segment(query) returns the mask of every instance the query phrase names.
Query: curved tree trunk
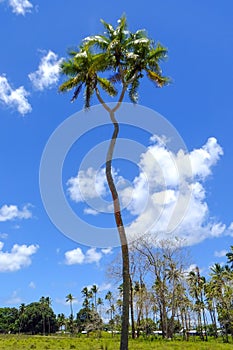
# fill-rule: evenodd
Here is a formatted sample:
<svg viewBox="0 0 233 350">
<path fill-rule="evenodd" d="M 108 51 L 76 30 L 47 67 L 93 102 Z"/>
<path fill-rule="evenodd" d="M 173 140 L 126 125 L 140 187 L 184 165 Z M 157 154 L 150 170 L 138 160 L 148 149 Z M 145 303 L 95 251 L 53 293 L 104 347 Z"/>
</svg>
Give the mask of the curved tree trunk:
<svg viewBox="0 0 233 350">
<path fill-rule="evenodd" d="M 98 99 L 102 105 L 109 114 L 111 120 L 113 124 L 114 128 L 112 136 L 108 150 L 106 160 L 106 176 L 109 188 L 112 196 L 114 208 L 114 215 L 117 228 L 121 244 L 122 260 L 122 268 L 123 290 L 123 297 L 122 320 L 120 350 L 128 350 L 128 342 L 129 320 L 129 298 L 130 294 L 129 265 L 129 257 L 128 244 L 124 226 L 122 218 L 119 198 L 117 190 L 113 179 L 112 172 L 112 160 L 116 142 L 118 136 L 119 130 L 119 125 L 115 117 L 115 111 L 120 107 L 124 97 L 125 92 L 127 87 L 124 86 L 120 95 L 119 100 L 115 107 L 113 109 L 109 108 L 100 95 L 99 91 L 96 87 L 96 94 Z"/>
<path fill-rule="evenodd" d="M 113 111 L 110 111 L 110 116 L 114 126 L 114 130 L 107 154 L 106 165 L 106 175 L 109 188 L 111 192 L 114 206 L 114 212 L 115 220 L 117 227 L 121 243 L 122 259 L 122 266 L 123 288 L 123 299 L 122 322 L 121 339 L 120 350 L 128 350 L 128 339 L 129 317 L 129 296 L 130 292 L 129 273 L 129 256 L 127 240 L 123 223 L 122 219 L 119 199 L 112 175 L 112 158 L 115 145 L 119 130 L 119 126 L 115 118 Z"/>
</svg>

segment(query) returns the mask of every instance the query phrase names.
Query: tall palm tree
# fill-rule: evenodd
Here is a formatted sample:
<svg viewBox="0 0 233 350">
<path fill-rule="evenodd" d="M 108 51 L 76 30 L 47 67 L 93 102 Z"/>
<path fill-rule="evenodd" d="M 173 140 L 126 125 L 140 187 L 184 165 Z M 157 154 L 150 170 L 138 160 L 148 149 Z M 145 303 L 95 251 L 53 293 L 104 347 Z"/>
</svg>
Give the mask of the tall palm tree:
<svg viewBox="0 0 233 350">
<path fill-rule="evenodd" d="M 97 305 L 97 297 L 98 289 L 97 285 L 94 284 L 91 288 L 91 292 L 93 293 L 94 297 L 94 305 L 96 311 Z"/>
<path fill-rule="evenodd" d="M 102 315 L 102 306 L 104 303 L 102 298 L 98 297 L 97 302 L 97 306 L 99 306 L 99 312 L 98 312 L 101 319 Z"/>
<path fill-rule="evenodd" d="M 83 304 L 83 306 L 87 308 L 90 308 L 90 299 L 94 298 L 93 297 L 93 293 L 92 290 L 89 290 L 88 287 L 84 287 L 81 292 L 83 295 L 84 299 Z"/>
<path fill-rule="evenodd" d="M 201 293 L 199 281 L 196 271 L 190 271 L 188 277 L 187 276 L 187 280 L 189 287 L 189 292 L 192 297 L 193 297 L 194 301 L 194 305 L 193 310 L 197 312 L 198 327 L 200 331 L 200 337 L 203 341 L 204 339 L 202 323 L 202 306 L 200 294 Z"/>
<path fill-rule="evenodd" d="M 228 331 L 230 330 L 233 337 L 233 326 L 232 328 L 233 321 L 232 308 L 233 292 L 233 288 L 232 284 L 233 276 L 232 270 L 227 266 L 229 265 L 221 266 L 218 262 L 211 267 L 211 279 L 210 283 L 212 287 L 212 291 L 216 300 L 216 304 L 218 315 L 218 319 L 220 323 L 224 328 L 225 337 L 225 341 L 228 342 Z"/>
<path fill-rule="evenodd" d="M 216 338 L 218 337 L 217 328 L 216 309 L 216 305 L 215 290 L 213 287 L 213 282 L 211 281 L 205 283 L 205 293 L 207 309 L 210 315 L 211 320 L 213 327 L 215 339 Z"/>
<path fill-rule="evenodd" d="M 43 334 L 45 337 L 45 326 L 46 328 L 45 319 L 45 314 L 46 302 L 46 298 L 43 296 L 42 296 L 39 301 L 41 305 L 42 316 L 43 324 Z"/>
<path fill-rule="evenodd" d="M 74 330 L 73 327 L 74 314 L 73 313 L 73 302 L 75 299 L 75 298 L 70 292 L 66 297 L 66 302 L 69 302 L 70 306 L 70 312 L 71 310 L 70 319 L 70 326 L 71 332 L 72 334 Z"/>
<path fill-rule="evenodd" d="M 25 303 L 22 303 L 19 308 L 19 334 L 20 332 L 22 327 L 24 314 L 25 314 L 26 307 Z"/>
<path fill-rule="evenodd" d="M 49 309 L 52 303 L 52 299 L 50 297 L 46 297 L 45 300 L 45 304 L 46 304 Z M 50 317 L 48 313 L 48 332 L 50 335 L 51 328 L 50 321 Z"/>
<path fill-rule="evenodd" d="M 115 220 L 121 242 L 122 260 L 123 298 L 122 330 L 121 337 L 120 350 L 128 350 L 129 304 L 130 285 L 129 278 L 129 257 L 128 244 L 122 217 L 120 203 L 117 190 L 114 181 L 112 173 L 112 159 L 119 130 L 119 125 L 114 114 L 120 107 L 127 92 L 131 101 L 137 103 L 137 93 L 140 81 L 144 74 L 159 87 L 164 86 L 169 80 L 163 76 L 159 65 L 160 61 L 166 57 L 167 50 L 159 44 L 155 46 L 152 40 L 150 40 L 144 30 L 139 30 L 134 33 L 130 32 L 127 28 L 126 17 L 122 16 L 115 29 L 111 24 L 101 21 L 106 31 L 104 35 L 91 36 L 84 39 L 78 50 L 70 52 L 70 58 L 61 64 L 61 71 L 69 78 L 58 88 L 62 93 L 74 89 L 72 100 L 73 101 L 77 98 L 83 86 L 84 92 L 85 107 L 89 109 L 90 105 L 91 97 L 95 94 L 98 100 L 109 114 L 109 116 L 114 128 L 106 159 L 106 176 L 108 184 L 113 200 Z M 117 96 L 117 86 L 121 86 L 121 92 L 114 107 L 110 108 L 104 100 L 101 94 L 100 88 L 106 92 L 111 96 Z M 102 77 L 104 72 L 108 74 L 112 70 L 112 76 L 105 78 Z"/>
<path fill-rule="evenodd" d="M 75 298 L 70 292 L 66 297 L 66 302 L 69 302 L 70 306 L 71 316 L 73 317 L 74 316 L 73 313 L 73 302 L 75 299 Z"/>
</svg>

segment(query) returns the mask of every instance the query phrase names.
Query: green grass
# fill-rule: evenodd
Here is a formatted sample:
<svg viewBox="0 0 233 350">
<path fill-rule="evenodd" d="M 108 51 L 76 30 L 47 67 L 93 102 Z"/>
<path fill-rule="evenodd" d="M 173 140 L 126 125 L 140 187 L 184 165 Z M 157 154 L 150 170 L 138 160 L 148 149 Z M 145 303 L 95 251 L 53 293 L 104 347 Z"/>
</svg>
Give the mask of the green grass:
<svg viewBox="0 0 233 350">
<path fill-rule="evenodd" d="M 51 336 L 45 337 L 41 336 L 8 335 L 0 336 L 0 349 L 13 350 L 29 350 L 33 349 L 38 350 L 68 350 L 72 349 L 83 350 L 119 350 L 119 337 L 110 338 L 112 336 L 106 335 L 100 339 L 92 337 L 88 338 L 86 336 L 76 337 Z M 173 350 L 171 349 L 180 350 L 192 349 L 205 350 L 216 350 L 233 349 L 233 344 L 223 344 L 220 339 L 217 341 L 212 339 L 208 342 L 200 342 L 198 339 L 187 342 L 179 341 L 165 341 L 156 339 L 150 340 L 141 338 L 133 341 L 129 340 L 129 350 Z"/>
</svg>

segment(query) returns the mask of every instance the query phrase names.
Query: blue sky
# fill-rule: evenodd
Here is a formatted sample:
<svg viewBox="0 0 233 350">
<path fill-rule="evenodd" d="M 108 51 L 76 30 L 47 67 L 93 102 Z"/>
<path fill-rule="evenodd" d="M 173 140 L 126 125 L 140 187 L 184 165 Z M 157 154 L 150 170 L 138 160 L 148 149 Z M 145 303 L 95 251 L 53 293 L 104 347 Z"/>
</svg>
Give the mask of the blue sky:
<svg viewBox="0 0 233 350">
<path fill-rule="evenodd" d="M 84 37 L 102 32 L 101 18 L 114 24 L 124 12 L 127 16 L 130 31 L 146 28 L 150 37 L 160 41 L 169 51 L 168 61 L 163 64 L 164 72 L 172 78 L 173 83 L 163 89 L 157 89 L 147 80 L 141 82 L 139 104 L 158 112 L 168 120 L 182 137 L 187 148 L 193 170 L 194 179 L 187 180 L 193 191 L 190 207 L 178 233 L 188 241 L 192 257 L 191 263 L 197 264 L 204 274 L 212 263 L 225 261 L 224 253 L 232 243 L 233 221 L 231 206 L 233 189 L 232 176 L 232 119 L 233 31 L 232 14 L 233 6 L 232 1 L 179 1 L 167 0 L 136 2 L 132 0 L 112 2 L 90 0 L 79 4 L 75 0 L 50 2 L 46 1 L 10 0 L 0 0 L 1 43 L 0 70 L 0 148 L 1 152 L 0 197 L 0 277 L 2 288 L 0 299 L 1 306 L 17 306 L 23 302 L 27 303 L 48 295 L 52 298 L 54 311 L 69 313 L 69 306 L 65 304 L 65 296 L 71 292 L 81 302 L 80 290 L 87 285 L 98 284 L 104 295 L 113 283 L 106 278 L 105 272 L 118 250 L 103 249 L 77 243 L 58 230 L 48 216 L 42 202 L 39 183 L 39 172 L 42 153 L 51 135 L 65 119 L 82 110 L 83 102 L 81 98 L 74 103 L 70 103 L 71 94 L 62 95 L 57 92 L 58 86 L 62 81 L 58 73 L 59 62 L 67 55 L 67 48 L 78 45 Z M 141 212 L 143 205 L 138 199 L 145 199 L 141 184 L 144 172 L 156 171 L 149 167 L 148 153 L 149 149 L 159 157 L 168 173 L 166 180 L 170 190 L 165 209 L 165 215 L 177 194 L 173 180 L 167 149 L 159 142 L 150 141 L 149 135 L 122 128 L 122 137 L 130 137 L 145 147 L 140 164 L 114 163 L 116 181 L 123 181 L 125 186 L 121 190 L 122 202 L 126 205 L 125 218 L 132 231 L 137 223 L 149 222 L 155 206 L 153 200 L 145 211 Z M 82 179 L 82 199 L 76 185 L 80 163 L 93 148 L 111 136 L 110 126 L 100 132 L 92 131 L 72 146 L 64 163 L 63 176 L 63 188 L 68 202 L 77 215 L 90 224 L 102 227 L 112 225 L 111 209 L 105 208 L 105 217 L 96 213 L 92 188 L 95 169 L 84 169 L 79 175 Z M 102 198 L 109 199 L 101 169 L 94 187 Z M 133 194 L 131 205 L 127 210 L 128 197 Z M 76 310 L 81 306 L 77 303 Z"/>
</svg>

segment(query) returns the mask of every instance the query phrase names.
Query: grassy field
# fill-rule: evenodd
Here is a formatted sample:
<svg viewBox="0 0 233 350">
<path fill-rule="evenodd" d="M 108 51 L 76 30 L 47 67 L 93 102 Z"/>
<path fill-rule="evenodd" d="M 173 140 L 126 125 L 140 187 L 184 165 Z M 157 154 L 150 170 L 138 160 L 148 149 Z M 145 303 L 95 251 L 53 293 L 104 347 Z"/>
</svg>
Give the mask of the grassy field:
<svg viewBox="0 0 233 350">
<path fill-rule="evenodd" d="M 116 338 L 105 337 L 100 339 L 81 337 L 77 337 L 73 338 L 69 337 L 50 336 L 46 337 L 38 336 L 19 336 L 8 335 L 4 336 L 0 336 L 0 349 L 15 350 L 26 350 L 33 349 L 40 350 L 48 349 L 61 350 L 63 349 L 68 350 L 72 349 L 83 350 L 119 350 L 119 339 L 115 337 Z M 145 340 L 139 339 L 134 341 L 130 340 L 129 345 L 129 350 L 160 350 L 183 349 L 214 350 L 233 349 L 233 344 L 224 344 L 219 341 L 211 340 L 206 343 L 200 342 L 199 340 L 186 342 L 180 341 Z"/>
</svg>

